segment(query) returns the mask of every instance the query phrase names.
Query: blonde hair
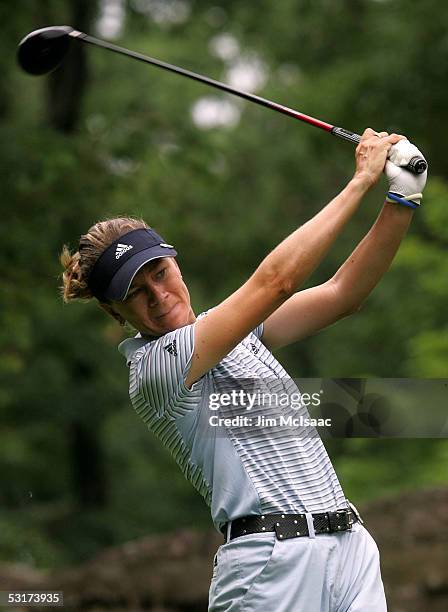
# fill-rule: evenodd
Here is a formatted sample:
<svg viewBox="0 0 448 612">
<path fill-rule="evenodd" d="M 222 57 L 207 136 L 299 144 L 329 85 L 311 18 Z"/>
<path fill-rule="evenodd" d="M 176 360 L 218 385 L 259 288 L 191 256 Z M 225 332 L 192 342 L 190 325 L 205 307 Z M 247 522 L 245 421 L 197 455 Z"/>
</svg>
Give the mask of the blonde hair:
<svg viewBox="0 0 448 612">
<path fill-rule="evenodd" d="M 63 267 L 61 293 L 64 302 L 67 303 L 73 300 L 88 300 L 94 297 L 88 286 L 88 279 L 94 265 L 100 256 L 107 247 L 122 236 L 132 230 L 150 227 L 142 220 L 129 217 L 121 217 L 101 221 L 92 226 L 87 233 L 81 236 L 78 251 L 72 253 L 65 244 L 59 258 Z"/>
</svg>

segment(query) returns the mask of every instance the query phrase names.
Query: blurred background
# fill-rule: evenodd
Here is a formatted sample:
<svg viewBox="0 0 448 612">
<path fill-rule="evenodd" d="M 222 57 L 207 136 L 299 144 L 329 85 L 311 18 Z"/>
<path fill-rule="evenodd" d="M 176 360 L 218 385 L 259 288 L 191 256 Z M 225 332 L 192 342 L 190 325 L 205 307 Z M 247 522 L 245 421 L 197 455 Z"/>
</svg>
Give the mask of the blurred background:
<svg viewBox="0 0 448 612">
<path fill-rule="evenodd" d="M 247 0 L 19 0 L 0 3 L 0 88 L 1 244 L 0 379 L 0 588 L 64 587 L 73 609 L 92 609 L 205 610 L 211 559 L 220 539 L 212 530 L 208 509 L 163 448 L 134 413 L 127 395 L 127 368 L 116 347 L 126 334 L 93 303 L 64 305 L 59 296 L 59 253 L 64 243 L 76 250 L 80 235 L 99 219 L 120 215 L 141 216 L 178 248 L 180 263 L 197 313 L 218 303 L 238 287 L 281 239 L 319 210 L 353 176 L 353 146 L 292 119 L 162 71 L 87 45 L 74 45 L 64 65 L 48 77 L 31 77 L 19 71 L 15 61 L 17 43 L 30 31 L 43 26 L 67 24 L 110 41 L 218 79 L 359 133 L 367 126 L 406 134 L 423 150 L 431 166 L 425 199 L 391 269 L 359 314 L 276 355 L 294 377 L 388 377 L 445 378 L 448 373 L 448 260 L 448 173 L 446 163 L 448 88 L 448 4 L 433 0 L 410 3 L 406 0 L 287 0 L 251 2 Z M 447 610 L 448 443 L 439 439 L 390 440 L 346 439 L 324 441 L 347 496 L 368 512 L 383 555 L 383 574 L 393 610 L 433 610 Z M 372 224 L 384 200 L 384 180 L 369 196 L 308 285 L 321 283 L 332 275 Z M 398 573 L 396 550 L 410 565 Z M 401 537 L 411 508 L 415 509 L 405 540 Z M 109 567 L 109 579 L 94 573 Z"/>
</svg>

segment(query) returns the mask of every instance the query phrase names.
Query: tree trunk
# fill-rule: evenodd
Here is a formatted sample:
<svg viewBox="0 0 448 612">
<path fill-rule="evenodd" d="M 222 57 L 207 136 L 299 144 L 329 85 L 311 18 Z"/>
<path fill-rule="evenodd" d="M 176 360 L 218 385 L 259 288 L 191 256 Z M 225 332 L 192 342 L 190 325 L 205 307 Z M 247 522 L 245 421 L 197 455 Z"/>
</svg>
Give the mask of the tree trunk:
<svg viewBox="0 0 448 612">
<path fill-rule="evenodd" d="M 86 56 L 86 45 L 74 41 L 67 56 L 61 66 L 50 75 L 48 80 L 47 101 L 47 115 L 49 124 L 57 130 L 67 133 L 73 132 L 77 127 L 81 112 L 82 102 L 88 79 L 88 64 Z M 89 0 L 71 0 L 69 12 L 71 16 L 69 25 L 82 31 L 90 31 L 96 11 L 96 3 Z"/>
<path fill-rule="evenodd" d="M 107 499 L 107 486 L 102 451 L 97 430 L 91 425 L 78 421 L 73 421 L 70 425 L 70 436 L 71 458 L 73 488 L 76 500 L 80 508 L 96 508 L 105 506 Z"/>
</svg>

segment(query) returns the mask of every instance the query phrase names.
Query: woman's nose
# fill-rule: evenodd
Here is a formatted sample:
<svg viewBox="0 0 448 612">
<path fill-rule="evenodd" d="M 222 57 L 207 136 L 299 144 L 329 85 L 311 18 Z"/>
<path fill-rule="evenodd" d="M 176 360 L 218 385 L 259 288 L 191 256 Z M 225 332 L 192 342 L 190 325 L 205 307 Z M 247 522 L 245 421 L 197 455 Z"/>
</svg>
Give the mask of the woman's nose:
<svg viewBox="0 0 448 612">
<path fill-rule="evenodd" d="M 166 299 L 168 292 L 160 286 L 154 286 L 149 290 L 148 295 L 149 303 L 151 307 L 156 306 L 161 303 Z"/>
</svg>

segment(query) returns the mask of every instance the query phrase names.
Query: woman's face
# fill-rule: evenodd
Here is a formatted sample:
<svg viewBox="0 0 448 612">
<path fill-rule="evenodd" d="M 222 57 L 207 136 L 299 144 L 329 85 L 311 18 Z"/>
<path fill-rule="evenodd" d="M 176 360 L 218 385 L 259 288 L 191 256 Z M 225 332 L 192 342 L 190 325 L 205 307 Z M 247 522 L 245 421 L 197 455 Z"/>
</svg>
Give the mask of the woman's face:
<svg viewBox="0 0 448 612">
<path fill-rule="evenodd" d="M 104 308 L 114 315 L 118 315 L 143 334 L 159 336 L 173 330 L 194 322 L 196 318 L 191 308 L 189 292 L 183 280 L 176 260 L 171 257 L 167 257 L 154 260 L 144 265 L 135 276 L 130 288 L 126 299 L 122 302 L 112 301 L 110 308 Z"/>
</svg>

